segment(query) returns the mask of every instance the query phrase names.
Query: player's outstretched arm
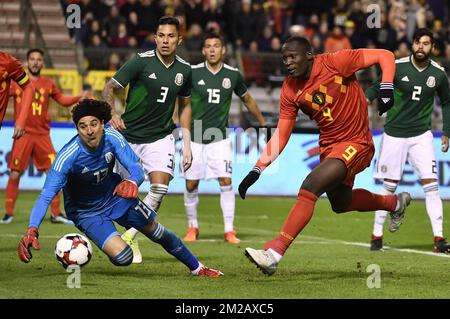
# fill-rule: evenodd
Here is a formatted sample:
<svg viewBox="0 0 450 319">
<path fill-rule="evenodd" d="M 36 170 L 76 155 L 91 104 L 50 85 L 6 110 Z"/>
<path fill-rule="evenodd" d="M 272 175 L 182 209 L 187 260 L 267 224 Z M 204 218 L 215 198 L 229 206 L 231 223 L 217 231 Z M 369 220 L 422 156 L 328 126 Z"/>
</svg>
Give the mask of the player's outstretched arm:
<svg viewBox="0 0 450 319">
<path fill-rule="evenodd" d="M 248 91 L 244 96 L 241 97 L 241 100 L 249 111 L 249 112 L 253 114 L 258 121 L 261 126 L 266 127 L 267 125 L 265 120 L 261 113 L 261 112 L 256 102 L 252 96 Z"/>
<path fill-rule="evenodd" d="M 110 79 L 106 85 L 102 93 L 102 96 L 105 101 L 110 104 L 112 111 L 112 118 L 109 123 L 110 123 L 111 127 L 119 131 L 126 129 L 125 125 L 121 117 L 117 112 L 115 109 L 114 96 L 114 90 L 118 89 L 122 89 L 122 87 L 116 80 L 112 79 Z"/>
<path fill-rule="evenodd" d="M 280 118 L 278 122 L 277 128 L 274 134 L 270 140 L 267 144 L 262 154 L 254 167 L 243 180 L 240 184 L 238 189 L 240 194 L 241 198 L 245 199 L 246 193 L 249 187 L 255 183 L 259 177 L 262 171 L 274 161 L 281 153 L 287 144 L 288 142 L 296 122 L 295 119 L 284 119 Z"/>
</svg>

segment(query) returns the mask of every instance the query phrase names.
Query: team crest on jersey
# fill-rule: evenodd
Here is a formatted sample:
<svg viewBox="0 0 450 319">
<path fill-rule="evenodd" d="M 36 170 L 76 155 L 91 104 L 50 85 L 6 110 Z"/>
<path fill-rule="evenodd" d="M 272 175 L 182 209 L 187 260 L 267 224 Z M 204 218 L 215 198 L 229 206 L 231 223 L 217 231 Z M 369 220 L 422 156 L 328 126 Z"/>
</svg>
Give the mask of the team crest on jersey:
<svg viewBox="0 0 450 319">
<path fill-rule="evenodd" d="M 105 155 L 105 159 L 108 164 L 112 162 L 114 159 L 114 154 L 111 152 L 107 152 Z"/>
<path fill-rule="evenodd" d="M 175 77 L 175 84 L 179 86 L 181 86 L 183 83 L 183 74 L 181 73 L 177 73 Z"/>
<path fill-rule="evenodd" d="M 319 105 L 323 106 L 325 103 L 325 94 L 321 92 L 314 92 L 313 95 L 313 102 Z"/>
<path fill-rule="evenodd" d="M 222 84 L 223 88 L 228 89 L 231 87 L 231 80 L 228 78 L 224 78 L 222 82 Z"/>
<path fill-rule="evenodd" d="M 434 76 L 429 76 L 426 82 L 426 85 L 431 88 L 434 87 L 435 87 L 436 81 Z"/>
</svg>

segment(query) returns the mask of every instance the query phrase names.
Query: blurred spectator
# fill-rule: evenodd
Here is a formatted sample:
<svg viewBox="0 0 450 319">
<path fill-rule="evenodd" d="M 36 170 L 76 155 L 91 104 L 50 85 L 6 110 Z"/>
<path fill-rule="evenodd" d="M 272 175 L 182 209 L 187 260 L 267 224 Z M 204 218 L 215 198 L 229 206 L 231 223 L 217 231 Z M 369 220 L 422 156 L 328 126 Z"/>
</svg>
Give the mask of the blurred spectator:
<svg viewBox="0 0 450 319">
<path fill-rule="evenodd" d="M 193 25 L 191 24 L 197 24 L 201 26 L 201 27 L 205 27 L 205 23 L 203 13 L 203 1 L 201 0 L 185 0 L 184 3 L 185 3 L 186 21 L 186 25 L 188 29 Z"/>
<path fill-rule="evenodd" d="M 312 50 L 314 54 L 318 54 L 323 53 L 324 50 L 322 41 L 319 35 L 318 36 L 317 34 L 313 36 L 311 40 L 311 44 Z"/>
<path fill-rule="evenodd" d="M 141 6 L 139 1 L 137 0 L 127 0 L 127 2 L 123 5 L 120 8 L 120 13 L 122 17 L 129 17 L 131 12 L 139 13 L 141 9 Z"/>
<path fill-rule="evenodd" d="M 110 9 L 110 15 L 103 20 L 103 29 L 106 30 L 108 38 L 108 42 L 114 41 L 113 40 L 113 39 L 118 37 L 120 23 L 121 24 L 125 23 L 125 18 L 124 18 L 119 15 L 119 11 L 117 7 L 113 5 Z"/>
<path fill-rule="evenodd" d="M 412 42 L 414 33 L 417 28 L 422 28 L 426 27 L 426 12 L 424 7 L 420 4 L 418 0 L 409 0 L 408 6 L 406 8 L 406 22 L 407 26 L 406 31 L 406 35 L 410 43 Z"/>
<path fill-rule="evenodd" d="M 242 0 L 241 8 L 237 16 L 232 20 L 233 26 L 233 37 L 235 40 L 235 45 L 236 49 L 242 49 L 240 48 L 248 49 L 250 43 L 258 38 L 258 31 L 260 27 L 259 22 L 259 17 L 252 10 L 251 4 L 251 0 Z"/>
<path fill-rule="evenodd" d="M 258 53 L 258 43 L 255 41 L 251 41 L 249 45 L 249 50 L 245 53 L 242 54 L 242 60 L 244 72 L 244 78 L 247 83 L 255 83 L 260 86 L 264 84 L 265 80 L 265 75 L 263 71 L 263 61 L 261 57 Z"/>
<path fill-rule="evenodd" d="M 271 41 L 273 37 L 273 33 L 272 28 L 268 25 L 266 25 L 263 30 L 262 34 L 258 42 L 259 47 L 260 51 L 270 51 L 271 49 Z"/>
<path fill-rule="evenodd" d="M 338 51 L 344 49 L 351 49 L 352 47 L 350 42 L 346 35 L 344 34 L 341 26 L 340 26 L 335 25 L 331 33 L 326 39 L 324 43 L 324 46 L 325 52 L 330 53 Z"/>
<path fill-rule="evenodd" d="M 88 46 L 88 47 L 95 48 L 105 48 L 107 47 L 106 43 L 102 40 L 98 34 L 93 34 L 95 35 L 92 35 L 89 41 Z"/>
<path fill-rule="evenodd" d="M 131 36 L 138 37 L 139 35 L 140 25 L 139 27 L 138 20 L 138 14 L 135 12 L 133 11 L 129 13 L 128 18 L 126 24 L 127 32 L 129 36 Z"/>
<path fill-rule="evenodd" d="M 109 55 L 107 63 L 107 70 L 112 71 L 116 71 L 120 68 L 121 64 L 121 59 L 118 53 L 114 52 L 113 52 Z"/>
<path fill-rule="evenodd" d="M 202 49 L 203 41 L 202 34 L 202 30 L 201 26 L 197 23 L 193 23 L 190 27 L 186 35 L 184 40 L 185 48 L 190 51 L 199 51 Z"/>
<path fill-rule="evenodd" d="M 273 37 L 271 40 L 271 44 L 270 48 L 271 52 L 275 52 L 279 53 L 281 50 L 281 41 L 279 37 Z"/>
<path fill-rule="evenodd" d="M 141 0 L 141 8 L 139 13 L 138 11 L 140 31 L 140 34 L 144 37 L 150 32 L 156 31 L 156 27 L 159 19 L 165 13 L 160 5 L 159 1 L 153 0 Z"/>
<path fill-rule="evenodd" d="M 403 41 L 404 42 L 400 42 L 397 49 L 396 49 L 394 53 L 397 60 L 398 59 L 404 57 L 410 56 L 412 53 L 410 50 L 409 45 L 407 42 Z"/>
<path fill-rule="evenodd" d="M 351 44 L 352 48 L 356 49 L 359 48 L 363 48 L 366 46 L 367 40 L 365 36 L 363 34 L 356 32 L 356 28 L 355 23 L 351 20 L 347 20 L 344 25 L 345 27 L 344 32 L 346 36 L 349 40 Z"/>
<path fill-rule="evenodd" d="M 106 32 L 105 30 L 101 28 L 99 21 L 94 19 L 93 21 L 92 19 L 88 25 L 88 29 L 86 33 L 85 34 L 85 40 L 82 42 L 87 46 L 92 45 L 92 38 L 96 35 L 100 38 L 101 42 L 105 42 L 106 38 Z"/>
<path fill-rule="evenodd" d="M 295 36 L 306 37 L 306 28 L 302 25 L 293 25 L 289 28 L 288 32 L 288 36 Z"/>
<path fill-rule="evenodd" d="M 450 43 L 448 43 L 446 44 L 445 53 L 445 58 L 443 59 L 443 63 L 442 65 L 446 70 L 448 74 L 450 71 Z"/>
<path fill-rule="evenodd" d="M 118 27 L 118 32 L 117 36 L 113 37 L 111 41 L 112 48 L 113 47 L 118 48 L 122 48 L 127 47 L 128 43 L 128 38 L 127 29 L 125 23 L 120 23 Z"/>
<path fill-rule="evenodd" d="M 141 46 L 142 49 L 145 49 L 152 50 L 156 48 L 155 40 L 155 36 L 154 32 L 150 32 L 146 37 L 142 43 Z"/>
<path fill-rule="evenodd" d="M 139 48 L 138 39 L 137 41 L 136 37 L 130 36 L 129 38 L 128 36 L 127 46 L 128 48 L 133 49 L 137 49 Z"/>
</svg>

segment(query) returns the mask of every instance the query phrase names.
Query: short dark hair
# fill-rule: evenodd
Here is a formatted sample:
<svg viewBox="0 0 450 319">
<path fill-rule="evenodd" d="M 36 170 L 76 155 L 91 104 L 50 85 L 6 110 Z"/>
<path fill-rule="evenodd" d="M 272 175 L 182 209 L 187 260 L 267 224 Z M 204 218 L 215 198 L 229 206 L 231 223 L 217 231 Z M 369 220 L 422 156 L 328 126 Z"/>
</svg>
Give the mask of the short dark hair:
<svg viewBox="0 0 450 319">
<path fill-rule="evenodd" d="M 298 36 L 290 36 L 285 42 L 285 44 L 295 42 L 305 50 L 305 52 L 312 52 L 312 48 L 310 43 L 306 38 Z"/>
<path fill-rule="evenodd" d="M 180 33 L 180 22 L 176 17 L 172 16 L 164 16 L 160 18 L 158 22 L 157 29 L 162 25 L 174 25 L 176 28 L 178 33 L 179 31 Z"/>
<path fill-rule="evenodd" d="M 203 37 L 203 46 L 204 46 L 207 39 L 219 39 L 221 42 L 222 46 L 225 46 L 225 41 L 223 36 L 218 33 L 214 31 L 208 31 Z"/>
<path fill-rule="evenodd" d="M 29 50 L 28 50 L 26 54 L 27 60 L 28 60 L 30 55 L 33 53 L 37 52 L 41 54 L 43 57 L 44 55 L 44 51 L 38 48 L 34 48 Z"/>
<path fill-rule="evenodd" d="M 434 44 L 434 38 L 433 33 L 430 29 L 426 28 L 420 28 L 416 30 L 413 35 L 413 44 L 415 41 L 419 41 L 422 36 L 427 36 L 430 38 L 431 44 Z"/>
<path fill-rule="evenodd" d="M 76 128 L 80 119 L 86 116 L 93 116 L 99 119 L 103 123 L 105 124 L 110 121 L 112 116 L 111 113 L 111 107 L 108 102 L 92 99 L 83 99 L 76 104 L 72 111 L 72 118 Z"/>
</svg>

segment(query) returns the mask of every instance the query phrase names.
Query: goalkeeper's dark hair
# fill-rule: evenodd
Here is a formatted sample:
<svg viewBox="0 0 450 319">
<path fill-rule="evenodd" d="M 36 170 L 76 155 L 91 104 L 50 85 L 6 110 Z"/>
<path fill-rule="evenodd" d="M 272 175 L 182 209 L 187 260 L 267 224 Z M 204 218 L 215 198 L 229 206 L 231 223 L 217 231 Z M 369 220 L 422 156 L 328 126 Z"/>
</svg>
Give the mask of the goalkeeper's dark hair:
<svg viewBox="0 0 450 319">
<path fill-rule="evenodd" d="M 176 27 L 178 34 L 180 31 L 180 22 L 178 19 L 178 18 L 171 16 L 162 16 L 158 21 L 157 29 L 162 25 L 173 25 Z"/>
<path fill-rule="evenodd" d="M 43 57 L 44 55 L 44 51 L 38 48 L 35 48 L 28 50 L 26 54 L 27 61 L 28 60 L 30 55 L 33 53 L 37 52 L 41 54 Z"/>
<path fill-rule="evenodd" d="M 306 38 L 299 36 L 291 36 L 286 40 L 284 44 L 293 43 L 293 42 L 297 43 L 300 47 L 304 49 L 305 53 L 307 52 L 311 52 L 312 54 L 312 48 L 310 43 Z"/>
<path fill-rule="evenodd" d="M 225 42 L 224 37 L 217 32 L 215 31 L 208 31 L 204 34 L 203 39 L 203 46 L 205 46 L 205 43 L 207 39 L 219 39 L 221 42 L 222 46 L 225 46 Z"/>
<path fill-rule="evenodd" d="M 75 106 L 72 111 L 72 118 L 76 128 L 80 119 L 86 116 L 93 116 L 97 118 L 104 124 L 110 121 L 112 116 L 111 113 L 112 110 L 110 105 L 107 102 L 98 100 L 90 99 L 84 99 L 79 102 Z"/>
<path fill-rule="evenodd" d="M 416 30 L 413 35 L 413 44 L 415 41 L 419 41 L 421 37 L 426 36 L 428 36 L 430 39 L 432 46 L 434 43 L 434 38 L 433 33 L 430 29 L 426 28 L 420 28 Z"/>
</svg>

